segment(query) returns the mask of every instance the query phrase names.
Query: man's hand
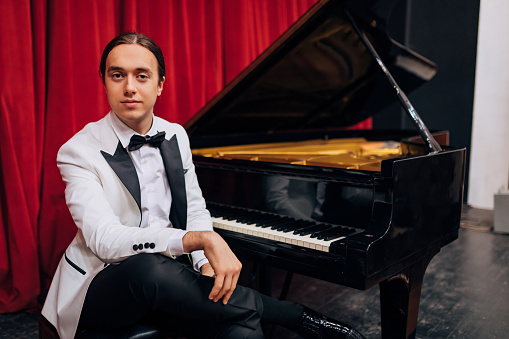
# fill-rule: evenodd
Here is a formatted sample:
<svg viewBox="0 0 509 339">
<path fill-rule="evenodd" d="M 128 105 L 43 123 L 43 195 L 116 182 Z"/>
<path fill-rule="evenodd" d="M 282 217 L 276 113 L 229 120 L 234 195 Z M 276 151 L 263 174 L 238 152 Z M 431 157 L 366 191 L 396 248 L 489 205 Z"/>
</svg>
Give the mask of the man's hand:
<svg viewBox="0 0 509 339">
<path fill-rule="evenodd" d="M 187 233 L 182 239 L 185 252 L 189 253 L 196 250 L 203 250 L 208 260 L 215 275 L 215 283 L 208 297 L 215 302 L 222 299 L 222 303 L 226 305 L 236 287 L 242 266 L 240 262 L 223 239 L 217 233 L 210 231 L 192 231 Z"/>
<path fill-rule="evenodd" d="M 207 264 L 202 265 L 200 269 L 201 274 L 204 275 L 211 277 L 215 277 L 215 273 L 210 263 L 205 263 Z"/>
</svg>

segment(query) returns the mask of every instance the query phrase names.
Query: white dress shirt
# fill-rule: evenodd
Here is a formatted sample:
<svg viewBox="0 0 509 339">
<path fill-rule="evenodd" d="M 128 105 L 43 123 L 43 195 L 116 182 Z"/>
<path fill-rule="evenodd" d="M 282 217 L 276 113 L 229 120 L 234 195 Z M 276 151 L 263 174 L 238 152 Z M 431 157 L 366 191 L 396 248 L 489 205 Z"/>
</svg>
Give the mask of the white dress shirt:
<svg viewBox="0 0 509 339">
<path fill-rule="evenodd" d="M 140 228 L 154 227 L 159 228 L 174 227 L 169 219 L 172 200 L 171 192 L 159 148 L 144 145 L 136 151 L 128 152 L 134 164 L 138 177 L 141 193 L 141 210 L 142 214 Z M 112 119 L 112 127 L 123 147 L 127 148 L 132 136 L 137 133 L 122 122 L 115 114 L 111 114 Z M 169 253 L 183 253 L 182 237 L 188 232 L 185 229 L 180 232 L 176 232 L 169 243 Z M 153 125 L 146 135 L 153 135 L 157 133 Z M 200 268 L 206 261 L 198 263 Z"/>
</svg>

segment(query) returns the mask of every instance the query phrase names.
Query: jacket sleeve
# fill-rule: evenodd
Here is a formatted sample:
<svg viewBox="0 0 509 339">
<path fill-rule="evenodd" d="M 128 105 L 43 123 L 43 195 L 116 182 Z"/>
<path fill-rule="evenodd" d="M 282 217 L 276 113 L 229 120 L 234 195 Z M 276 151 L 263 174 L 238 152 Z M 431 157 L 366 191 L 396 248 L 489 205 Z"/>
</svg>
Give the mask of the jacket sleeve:
<svg viewBox="0 0 509 339">
<path fill-rule="evenodd" d="M 111 169 L 100 153 L 100 148 L 90 136 L 82 133 L 75 136 L 60 149 L 57 158 L 57 164 L 66 186 L 65 193 L 66 202 L 76 225 L 82 233 L 88 248 L 103 262 L 117 262 L 137 253 L 160 253 L 174 258 L 182 254 L 182 250 L 175 250 L 175 246 L 169 246 L 182 238 L 186 231 L 172 228 L 158 229 L 142 229 L 138 227 L 141 219 L 141 214 L 134 200 Z"/>
</svg>

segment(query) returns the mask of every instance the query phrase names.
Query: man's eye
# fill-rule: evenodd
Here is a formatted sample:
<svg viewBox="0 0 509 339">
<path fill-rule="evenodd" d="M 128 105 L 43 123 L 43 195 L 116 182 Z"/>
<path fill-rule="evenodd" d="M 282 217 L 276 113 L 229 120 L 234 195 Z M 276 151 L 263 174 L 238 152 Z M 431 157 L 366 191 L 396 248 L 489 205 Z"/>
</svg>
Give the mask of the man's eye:
<svg viewBox="0 0 509 339">
<path fill-rule="evenodd" d="M 114 79 L 120 79 L 122 78 L 122 74 L 118 73 L 115 73 L 110 76 Z"/>
<path fill-rule="evenodd" d="M 141 75 L 138 75 L 138 78 L 142 80 L 144 80 L 148 79 L 148 76 L 143 74 L 139 74 Z"/>
</svg>

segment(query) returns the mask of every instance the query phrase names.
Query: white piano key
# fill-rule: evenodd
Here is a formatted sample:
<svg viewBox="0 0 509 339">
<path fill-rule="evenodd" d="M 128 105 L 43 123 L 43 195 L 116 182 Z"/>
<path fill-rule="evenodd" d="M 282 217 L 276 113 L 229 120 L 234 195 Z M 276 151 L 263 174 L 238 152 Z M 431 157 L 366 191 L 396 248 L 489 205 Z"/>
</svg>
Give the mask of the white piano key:
<svg viewBox="0 0 509 339">
<path fill-rule="evenodd" d="M 314 238 L 312 238 L 308 235 L 301 235 L 293 234 L 293 232 L 285 232 L 274 230 L 268 227 L 263 228 L 252 224 L 241 223 L 241 222 L 231 220 L 227 220 L 220 217 L 213 217 L 214 227 L 220 229 L 232 231 L 240 233 L 282 242 L 307 248 L 319 250 L 325 252 L 329 252 L 329 248 L 331 243 L 342 238 L 337 238 L 330 241 L 321 240 Z"/>
</svg>

